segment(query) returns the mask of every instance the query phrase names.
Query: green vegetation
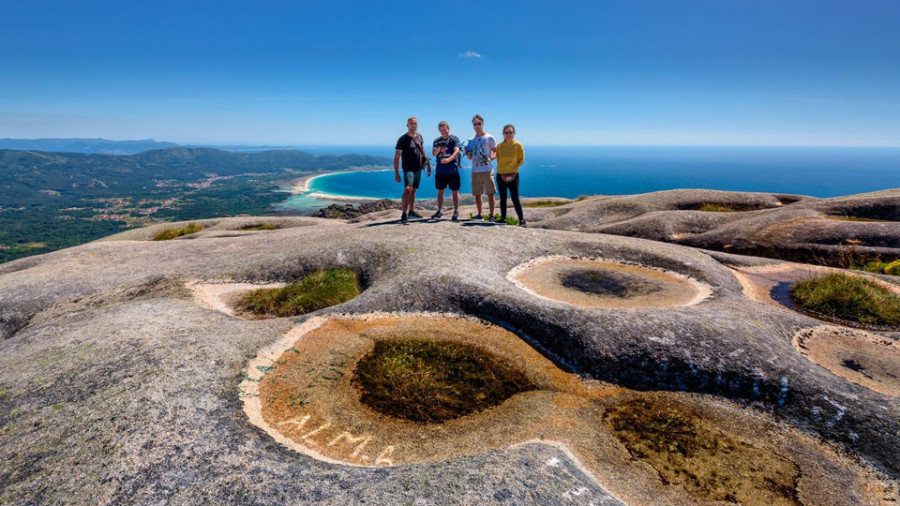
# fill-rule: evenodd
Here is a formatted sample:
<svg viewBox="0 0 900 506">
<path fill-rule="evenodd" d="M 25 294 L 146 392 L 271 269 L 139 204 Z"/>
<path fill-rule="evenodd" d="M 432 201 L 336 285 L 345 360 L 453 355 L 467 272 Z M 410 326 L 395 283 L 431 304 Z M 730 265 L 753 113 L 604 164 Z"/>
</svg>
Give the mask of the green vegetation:
<svg viewBox="0 0 900 506">
<path fill-rule="evenodd" d="M 332 268 L 318 270 L 296 282 L 282 288 L 270 289 L 259 289 L 249 292 L 237 305 L 239 310 L 259 315 L 268 315 L 281 317 L 301 315 L 345 302 L 354 298 L 362 291 L 358 273 L 348 269 Z"/>
<path fill-rule="evenodd" d="M 544 200 L 543 200 L 538 200 L 523 204 L 523 207 L 532 208 L 549 208 L 561 206 L 571 203 L 571 201 Z"/>
<path fill-rule="evenodd" d="M 519 220 L 515 218 L 511 217 L 507 217 L 505 220 L 505 224 L 515 226 L 519 224 Z"/>
<path fill-rule="evenodd" d="M 897 259 L 891 262 L 873 261 L 868 262 L 863 265 L 851 265 L 850 268 L 863 271 L 881 274 L 886 274 L 900 276 L 900 259 Z"/>
<path fill-rule="evenodd" d="M 198 232 L 204 228 L 204 226 L 193 223 L 188 224 L 188 225 L 181 227 L 165 229 L 156 234 L 153 238 L 154 241 L 164 241 L 173 239 Z"/>
<path fill-rule="evenodd" d="M 737 210 L 732 207 L 726 205 L 710 203 L 706 203 L 701 205 L 698 209 L 699 211 L 708 212 L 734 212 Z"/>
<path fill-rule="evenodd" d="M 72 153 L 0 150 L 0 263 L 87 242 L 131 228 L 173 221 L 185 221 L 246 214 L 254 215 L 273 214 L 272 206 L 287 197 L 280 189 L 300 175 L 321 170 L 337 170 L 366 165 L 387 165 L 388 159 L 356 155 L 338 156 L 317 156 L 294 150 L 280 150 L 257 153 L 235 153 L 211 149 L 172 148 L 142 152 L 128 156 Z"/>
<path fill-rule="evenodd" d="M 741 504 L 770 505 L 789 505 L 798 504 L 795 490 L 799 472 L 795 465 L 771 452 L 736 441 L 704 421 L 695 411 L 678 406 L 672 406 L 657 397 L 632 399 L 610 409 L 604 414 L 604 421 L 633 456 L 647 462 L 658 472 L 664 483 L 681 485 L 692 495 L 704 501 L 724 501 Z"/>
<path fill-rule="evenodd" d="M 253 230 L 257 231 L 270 230 L 276 230 L 281 228 L 279 225 L 270 223 L 261 223 L 263 224 L 252 225 L 248 225 L 241 227 L 241 230 Z"/>
<path fill-rule="evenodd" d="M 884 326 L 900 326 L 900 298 L 870 279 L 839 273 L 835 273 L 796 283 L 791 287 L 791 297 L 798 306 L 816 314 L 864 324 Z"/>
<path fill-rule="evenodd" d="M 506 365 L 490 354 L 477 348 L 459 343 L 421 339 L 397 341 L 377 341 L 373 350 L 358 363 L 352 383 L 361 391 L 361 402 L 382 414 L 419 423 L 438 423 L 454 419 L 498 405 L 515 394 L 535 388 L 523 373 Z"/>
</svg>

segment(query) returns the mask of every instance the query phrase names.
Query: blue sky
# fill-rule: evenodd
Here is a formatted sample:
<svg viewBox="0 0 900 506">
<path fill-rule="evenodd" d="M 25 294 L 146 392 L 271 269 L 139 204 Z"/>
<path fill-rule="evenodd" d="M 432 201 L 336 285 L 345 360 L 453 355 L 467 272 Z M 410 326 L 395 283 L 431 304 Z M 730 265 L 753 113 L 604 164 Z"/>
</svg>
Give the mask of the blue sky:
<svg viewBox="0 0 900 506">
<path fill-rule="evenodd" d="M 530 2 L 195 2 L 7 1 L 0 5 L 0 137 L 103 137 L 115 139 L 151 138 L 186 143 L 319 144 L 391 144 L 405 129 L 405 117 L 415 114 L 426 137 L 435 134 L 438 121 L 449 120 L 455 134 L 471 135 L 470 117 L 476 112 L 485 115 L 487 130 L 498 135 L 503 123 L 515 123 L 521 140 L 534 144 L 787 145 L 900 146 L 900 1 L 809 1 L 769 0 Z"/>
</svg>

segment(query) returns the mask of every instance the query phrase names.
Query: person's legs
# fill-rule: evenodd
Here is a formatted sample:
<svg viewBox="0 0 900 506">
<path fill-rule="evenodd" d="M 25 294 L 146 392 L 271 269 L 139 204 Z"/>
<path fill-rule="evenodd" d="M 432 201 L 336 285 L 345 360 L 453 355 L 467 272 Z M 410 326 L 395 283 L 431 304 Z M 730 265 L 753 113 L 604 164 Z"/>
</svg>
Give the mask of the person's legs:
<svg viewBox="0 0 900 506">
<path fill-rule="evenodd" d="M 405 186 L 404 189 L 401 200 L 401 209 L 403 214 L 406 214 L 408 207 L 407 207 L 409 199 L 409 195 L 411 188 L 410 186 Z"/>
<path fill-rule="evenodd" d="M 405 213 L 414 213 L 415 199 L 415 195 L 416 191 L 419 186 L 421 178 L 421 170 L 417 171 L 404 171 L 404 180 L 406 187 L 405 196 L 405 202 L 401 202 Z"/>
<path fill-rule="evenodd" d="M 496 187 L 494 183 L 492 171 L 487 173 L 485 173 L 484 186 L 485 184 L 485 192 L 488 196 L 488 199 L 490 215 L 493 217 L 495 210 L 495 201 Z"/>
<path fill-rule="evenodd" d="M 523 211 L 520 201 L 519 192 L 519 186 L 520 178 L 518 173 L 516 177 L 508 186 L 510 192 L 510 196 L 512 200 L 516 213 L 520 222 L 524 222 L 524 218 Z"/>
<path fill-rule="evenodd" d="M 448 177 L 448 185 L 450 189 L 452 197 L 454 209 L 454 213 L 458 212 L 459 202 L 459 192 L 461 185 L 461 178 L 458 172 Z"/>
<path fill-rule="evenodd" d="M 497 187 L 500 197 L 500 211 L 501 219 L 505 220 L 507 215 L 507 186 L 504 182 L 500 174 L 497 174 L 496 178 Z"/>
<path fill-rule="evenodd" d="M 481 197 L 484 190 L 483 176 L 482 173 L 472 172 L 472 191 L 475 201 L 477 213 L 478 216 L 482 216 L 482 201 Z"/>
</svg>

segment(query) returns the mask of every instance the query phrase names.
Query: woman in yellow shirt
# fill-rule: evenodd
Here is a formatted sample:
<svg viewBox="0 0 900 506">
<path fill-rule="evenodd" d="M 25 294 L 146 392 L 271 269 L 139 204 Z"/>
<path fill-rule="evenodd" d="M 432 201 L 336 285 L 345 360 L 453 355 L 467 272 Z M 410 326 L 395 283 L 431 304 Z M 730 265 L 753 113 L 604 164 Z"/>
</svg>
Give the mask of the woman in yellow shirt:
<svg viewBox="0 0 900 506">
<path fill-rule="evenodd" d="M 509 123 L 503 129 L 503 142 L 497 145 L 496 152 L 497 164 L 497 185 L 500 195 L 500 205 L 501 217 L 498 223 L 505 223 L 507 211 L 507 190 L 511 198 L 519 220 L 519 226 L 526 226 L 519 196 L 519 176 L 518 171 L 524 162 L 524 152 L 522 144 L 515 140 L 515 127 Z"/>
</svg>

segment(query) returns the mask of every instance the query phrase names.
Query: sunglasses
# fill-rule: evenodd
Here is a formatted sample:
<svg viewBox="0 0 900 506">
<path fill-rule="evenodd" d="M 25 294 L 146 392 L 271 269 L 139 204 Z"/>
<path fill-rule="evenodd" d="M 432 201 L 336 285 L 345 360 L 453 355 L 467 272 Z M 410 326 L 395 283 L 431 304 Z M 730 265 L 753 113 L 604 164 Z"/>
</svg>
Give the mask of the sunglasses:
<svg viewBox="0 0 900 506">
<path fill-rule="evenodd" d="M 476 122 L 472 124 L 475 126 L 481 126 L 484 124 L 481 122 Z"/>
<path fill-rule="evenodd" d="M 513 134 L 516 132 L 510 131 L 504 131 L 503 133 L 504 135 L 509 134 Z"/>
</svg>

